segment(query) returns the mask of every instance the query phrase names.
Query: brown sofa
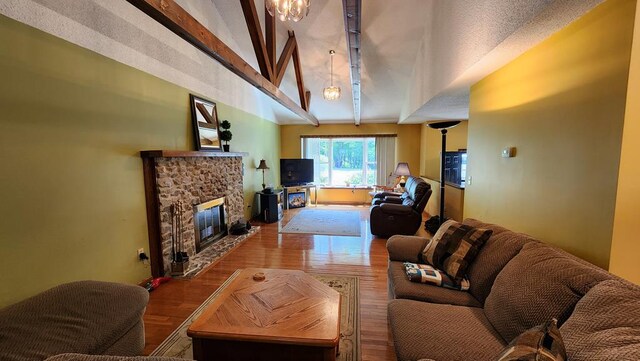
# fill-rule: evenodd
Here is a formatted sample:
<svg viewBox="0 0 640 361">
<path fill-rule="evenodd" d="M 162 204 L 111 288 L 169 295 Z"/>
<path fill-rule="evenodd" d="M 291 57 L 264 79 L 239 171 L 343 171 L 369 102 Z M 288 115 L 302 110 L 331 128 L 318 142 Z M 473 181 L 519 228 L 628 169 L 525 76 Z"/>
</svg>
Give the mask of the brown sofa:
<svg viewBox="0 0 640 361">
<path fill-rule="evenodd" d="M 113 283 L 94 281 L 79 281 L 58 286 L 25 300 L 0 310 L 0 359 L 10 361 L 43 360 L 48 357 L 64 353 L 135 356 L 140 355 L 144 347 L 144 327 L 142 319 L 148 300 L 148 292 L 143 287 Z M 67 355 L 56 358 L 78 360 L 89 357 L 85 355 Z"/>
<path fill-rule="evenodd" d="M 372 201 L 372 205 L 370 211 L 370 229 L 372 234 L 378 236 L 386 238 L 393 235 L 414 235 L 420 227 L 422 223 L 422 213 L 432 193 L 430 185 L 421 178 L 417 177 L 409 177 L 405 185 L 405 192 L 401 193 L 384 192 L 375 195 Z"/>
<path fill-rule="evenodd" d="M 623 280 L 587 262 L 523 234 L 510 231 L 502 227 L 467 218 L 463 223 L 476 227 L 492 229 L 493 234 L 481 250 L 468 271 L 470 286 L 468 293 L 408 281 L 402 265 L 402 261 L 421 262 L 420 254 L 428 239 L 410 236 L 395 236 L 388 239 L 389 263 L 389 294 L 392 299 L 388 306 L 388 314 L 398 361 L 428 359 L 438 361 L 475 360 L 495 360 L 503 348 L 521 332 L 556 317 L 571 361 L 591 360 L 640 360 L 640 287 Z"/>
</svg>

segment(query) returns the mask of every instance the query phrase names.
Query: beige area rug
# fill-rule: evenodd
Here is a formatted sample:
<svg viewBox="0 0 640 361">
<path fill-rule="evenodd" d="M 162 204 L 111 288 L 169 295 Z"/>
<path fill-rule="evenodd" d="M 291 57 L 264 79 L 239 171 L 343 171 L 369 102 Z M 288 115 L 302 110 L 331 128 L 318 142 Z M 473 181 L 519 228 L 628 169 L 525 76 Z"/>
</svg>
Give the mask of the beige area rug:
<svg viewBox="0 0 640 361">
<path fill-rule="evenodd" d="M 259 232 L 260 228 L 259 226 L 254 226 L 249 230 L 247 234 L 241 235 L 229 235 L 217 241 L 199 253 L 191 257 L 189 261 L 189 267 L 187 271 L 184 275 L 174 276 L 172 277 L 179 279 L 190 279 L 195 277 L 207 268 L 239 245 L 244 241 Z"/>
<path fill-rule="evenodd" d="M 304 209 L 292 218 L 280 231 L 280 233 L 295 233 L 342 236 L 360 236 L 361 232 L 360 211 L 327 210 L 317 209 Z"/>
<path fill-rule="evenodd" d="M 360 361 L 360 331 L 359 308 L 359 280 L 357 276 L 323 274 L 308 273 L 313 277 L 327 285 L 341 294 L 340 342 L 339 347 L 340 352 L 336 359 L 338 361 Z M 149 355 L 181 358 L 192 360 L 193 354 L 191 338 L 186 333 L 189 326 L 237 275 L 240 271 L 236 271 L 166 339 Z"/>
</svg>

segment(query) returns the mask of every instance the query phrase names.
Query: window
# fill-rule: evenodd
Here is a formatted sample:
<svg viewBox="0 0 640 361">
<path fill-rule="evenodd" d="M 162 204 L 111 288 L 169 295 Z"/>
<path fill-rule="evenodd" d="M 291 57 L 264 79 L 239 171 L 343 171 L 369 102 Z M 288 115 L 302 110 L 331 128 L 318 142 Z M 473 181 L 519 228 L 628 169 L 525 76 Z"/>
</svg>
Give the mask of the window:
<svg viewBox="0 0 640 361">
<path fill-rule="evenodd" d="M 369 185 L 376 185 L 376 142 L 374 137 L 369 138 L 303 138 L 303 153 L 305 158 L 314 159 L 315 183 L 320 184 L 336 186 Z"/>
</svg>

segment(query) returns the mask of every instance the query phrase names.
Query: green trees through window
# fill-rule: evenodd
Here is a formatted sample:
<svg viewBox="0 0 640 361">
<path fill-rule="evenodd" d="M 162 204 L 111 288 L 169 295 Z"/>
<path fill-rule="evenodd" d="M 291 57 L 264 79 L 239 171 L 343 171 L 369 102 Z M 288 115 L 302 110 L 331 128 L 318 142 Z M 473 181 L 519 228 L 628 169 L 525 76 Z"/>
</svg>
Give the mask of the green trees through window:
<svg viewBox="0 0 640 361">
<path fill-rule="evenodd" d="M 375 138 L 303 138 L 303 152 L 305 158 L 314 159 L 315 182 L 319 184 L 338 186 L 371 185 L 376 183 L 376 148 Z"/>
</svg>

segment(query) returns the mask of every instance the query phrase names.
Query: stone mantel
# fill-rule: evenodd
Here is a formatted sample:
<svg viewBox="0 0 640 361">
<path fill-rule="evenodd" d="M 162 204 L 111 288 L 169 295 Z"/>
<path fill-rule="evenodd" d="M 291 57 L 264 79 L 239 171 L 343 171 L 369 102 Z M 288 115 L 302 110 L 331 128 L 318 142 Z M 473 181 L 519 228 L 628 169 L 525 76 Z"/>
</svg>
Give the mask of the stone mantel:
<svg viewBox="0 0 640 361">
<path fill-rule="evenodd" d="M 141 151 L 141 158 L 163 158 L 186 157 L 244 157 L 250 154 L 246 152 L 233 152 L 211 151 L 193 151 L 171 150 L 149 150 L 145 151 Z"/>
</svg>

